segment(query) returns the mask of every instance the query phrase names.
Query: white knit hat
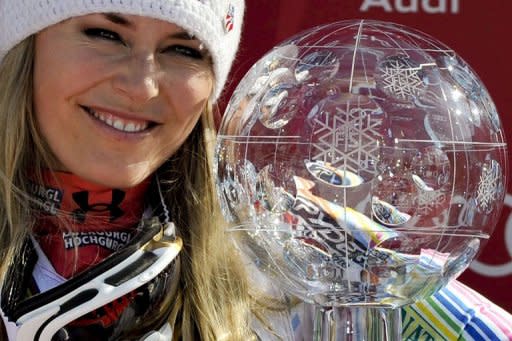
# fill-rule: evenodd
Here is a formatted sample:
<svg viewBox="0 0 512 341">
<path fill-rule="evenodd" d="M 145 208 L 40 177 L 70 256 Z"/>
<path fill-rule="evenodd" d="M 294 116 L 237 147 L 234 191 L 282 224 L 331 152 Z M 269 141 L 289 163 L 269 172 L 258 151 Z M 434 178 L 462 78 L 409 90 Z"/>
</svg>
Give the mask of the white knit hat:
<svg viewBox="0 0 512 341">
<path fill-rule="evenodd" d="M 201 41 L 208 50 L 212 57 L 214 66 L 215 79 L 214 100 L 219 96 L 226 80 L 237 50 L 240 38 L 244 9 L 244 0 L 0 0 L 0 62 L 10 49 L 27 37 L 51 25 L 72 17 L 94 13 L 116 13 L 146 16 L 171 22 L 181 27 Z"/>
</svg>

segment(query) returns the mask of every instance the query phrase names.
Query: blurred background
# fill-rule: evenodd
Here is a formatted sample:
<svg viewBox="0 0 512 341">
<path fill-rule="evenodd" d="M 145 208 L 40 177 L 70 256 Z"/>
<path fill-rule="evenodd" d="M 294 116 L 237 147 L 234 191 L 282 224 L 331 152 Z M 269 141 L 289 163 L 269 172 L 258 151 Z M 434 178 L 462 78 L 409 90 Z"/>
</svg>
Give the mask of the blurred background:
<svg viewBox="0 0 512 341">
<path fill-rule="evenodd" d="M 374 19 L 390 21 L 406 25 L 420 30 L 433 36 L 455 50 L 477 73 L 487 88 L 496 105 L 504 126 L 508 142 L 512 145 L 512 96 L 510 95 L 512 78 L 511 60 L 512 54 L 512 27 L 511 23 L 512 1 L 506 0 L 337 0 L 246 0 L 247 4 L 244 30 L 240 52 L 233 68 L 230 83 L 220 102 L 220 110 L 223 111 L 233 90 L 249 68 L 271 48 L 289 37 L 314 26 L 344 19 Z M 459 279 L 512 313 L 512 188 L 509 173 L 509 187 L 500 221 L 492 237 L 478 257 Z"/>
</svg>

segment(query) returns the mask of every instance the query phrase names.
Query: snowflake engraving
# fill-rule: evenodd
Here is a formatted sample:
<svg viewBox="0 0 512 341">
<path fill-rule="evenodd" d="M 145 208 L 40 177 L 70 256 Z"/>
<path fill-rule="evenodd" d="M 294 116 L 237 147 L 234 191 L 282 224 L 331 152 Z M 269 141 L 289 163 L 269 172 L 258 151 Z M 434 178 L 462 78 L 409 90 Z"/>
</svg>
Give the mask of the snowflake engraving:
<svg viewBox="0 0 512 341">
<path fill-rule="evenodd" d="M 482 171 L 477 192 L 477 196 L 476 200 L 480 208 L 484 211 L 488 213 L 492 210 L 492 204 L 498 197 L 501 186 L 501 169 L 498 163 L 493 159 L 490 164 L 486 164 L 482 167 Z"/>
<path fill-rule="evenodd" d="M 382 126 L 381 110 L 376 108 L 366 108 L 358 106 L 345 110 L 340 106 L 336 106 L 334 115 L 326 109 L 322 114 L 317 116 L 313 121 L 315 128 L 313 133 L 312 154 L 312 160 L 319 160 L 330 163 L 332 167 L 346 169 L 357 174 L 364 170 L 372 174 L 376 173 L 375 164 L 378 158 L 380 134 L 378 129 Z"/>
<path fill-rule="evenodd" d="M 425 86 L 422 80 L 421 73 L 421 67 L 414 65 L 409 59 L 402 56 L 394 56 L 385 59 L 379 66 L 380 72 L 379 78 L 382 83 L 382 89 L 390 95 L 400 100 L 408 100 L 412 97 L 416 97 L 423 93 Z"/>
<path fill-rule="evenodd" d="M 445 195 L 442 191 L 438 190 L 419 190 L 417 200 L 417 212 L 422 215 L 427 215 L 432 212 L 433 209 L 441 205 L 445 200 Z"/>
</svg>

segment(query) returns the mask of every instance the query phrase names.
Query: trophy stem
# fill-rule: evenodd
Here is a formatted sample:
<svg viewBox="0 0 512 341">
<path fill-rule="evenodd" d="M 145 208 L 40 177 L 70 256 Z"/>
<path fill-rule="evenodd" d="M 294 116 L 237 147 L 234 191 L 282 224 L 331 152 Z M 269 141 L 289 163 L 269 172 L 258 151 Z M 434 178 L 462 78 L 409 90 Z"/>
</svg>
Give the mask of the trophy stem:
<svg viewBox="0 0 512 341">
<path fill-rule="evenodd" d="M 400 309 L 357 307 L 326 307 L 315 305 L 314 324 L 314 341 L 397 341 L 401 340 L 401 318 Z"/>
</svg>

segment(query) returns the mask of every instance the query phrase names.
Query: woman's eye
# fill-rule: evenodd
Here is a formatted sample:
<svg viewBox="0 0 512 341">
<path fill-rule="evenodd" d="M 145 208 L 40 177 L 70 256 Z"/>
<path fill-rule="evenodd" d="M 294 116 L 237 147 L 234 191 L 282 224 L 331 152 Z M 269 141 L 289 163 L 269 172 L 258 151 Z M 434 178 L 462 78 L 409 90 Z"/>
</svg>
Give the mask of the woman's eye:
<svg viewBox="0 0 512 341">
<path fill-rule="evenodd" d="M 176 54 L 194 59 L 203 59 L 204 57 L 203 53 L 197 49 L 195 48 L 182 45 L 173 45 L 166 48 L 165 48 L 164 52 L 169 53 Z"/>
<path fill-rule="evenodd" d="M 113 41 L 117 41 L 122 42 L 120 35 L 112 31 L 100 28 L 90 28 L 84 30 L 84 34 L 92 38 L 98 38 Z"/>
</svg>

